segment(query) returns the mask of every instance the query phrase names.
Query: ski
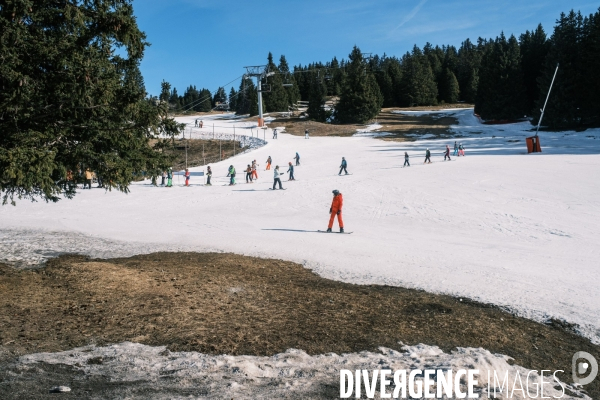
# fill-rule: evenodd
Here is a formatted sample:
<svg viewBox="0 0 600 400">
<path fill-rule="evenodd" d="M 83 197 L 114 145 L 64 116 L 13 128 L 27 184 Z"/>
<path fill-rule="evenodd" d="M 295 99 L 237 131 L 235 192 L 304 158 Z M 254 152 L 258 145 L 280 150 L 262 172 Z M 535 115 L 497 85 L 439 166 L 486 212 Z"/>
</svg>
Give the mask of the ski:
<svg viewBox="0 0 600 400">
<path fill-rule="evenodd" d="M 288 190 L 286 188 L 278 189 L 269 188 L 269 190 Z"/>
<path fill-rule="evenodd" d="M 345 234 L 349 234 L 353 233 L 353 231 L 347 232 L 336 232 L 334 231 L 330 232 L 319 230 L 316 232 L 324 233 L 328 233 Z"/>
</svg>

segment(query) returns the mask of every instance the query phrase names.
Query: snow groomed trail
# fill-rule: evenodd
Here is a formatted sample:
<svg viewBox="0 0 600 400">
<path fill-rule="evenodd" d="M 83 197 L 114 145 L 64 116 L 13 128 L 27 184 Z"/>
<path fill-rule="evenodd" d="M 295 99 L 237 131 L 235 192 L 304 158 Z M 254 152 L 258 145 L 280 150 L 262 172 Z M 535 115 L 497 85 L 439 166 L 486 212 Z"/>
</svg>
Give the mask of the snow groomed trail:
<svg viewBox="0 0 600 400">
<path fill-rule="evenodd" d="M 63 200 L 56 204 L 18 202 L 16 207 L 0 207 L 0 261 L 37 261 L 67 251 L 105 257 L 161 251 L 221 251 L 261 257 L 279 258 L 298 262 L 325 277 L 355 283 L 398 285 L 466 297 L 502 306 L 540 322 L 554 317 L 579 325 L 581 334 L 600 344 L 600 272 L 598 267 L 600 235 L 600 131 L 541 133 L 542 154 L 525 155 L 525 137 L 531 135 L 529 123 L 494 126 L 481 125 L 468 109 L 436 112 L 457 117 L 460 123 L 452 128 L 457 138 L 391 142 L 374 139 L 367 133 L 348 138 L 291 136 L 280 131 L 277 140 L 271 140 L 271 128 L 265 134 L 267 145 L 213 165 L 213 187 L 202 186 L 192 178 L 192 187 L 182 187 L 183 181 L 172 188 L 152 187 L 148 181 L 133 184 L 128 195 L 98 189 L 81 191 L 74 200 Z M 333 188 L 344 194 L 344 222 L 352 235 L 319 235 L 316 231 L 326 229 Z M 301 165 L 295 169 L 296 182 L 282 182 L 287 191 L 271 190 L 274 171 L 263 171 L 269 155 L 284 173 L 298 151 Z M 219 132 L 233 133 L 233 127 L 251 126 L 232 117 L 203 117 L 204 129 L 192 128 L 192 133 L 210 132 L 213 118 Z M 442 153 L 446 143 L 452 147 L 455 139 L 466 147 L 466 156 L 444 163 Z M 243 170 L 255 158 L 259 165 L 259 180 L 246 185 Z M 238 185 L 229 188 L 226 176 L 229 164 L 236 166 Z M 342 155 L 347 159 L 350 176 L 337 176 Z M 426 147 L 432 151 L 432 164 L 422 165 Z M 411 155 L 411 168 L 402 168 L 405 150 Z M 195 117 L 178 118 L 193 128 Z"/>
</svg>

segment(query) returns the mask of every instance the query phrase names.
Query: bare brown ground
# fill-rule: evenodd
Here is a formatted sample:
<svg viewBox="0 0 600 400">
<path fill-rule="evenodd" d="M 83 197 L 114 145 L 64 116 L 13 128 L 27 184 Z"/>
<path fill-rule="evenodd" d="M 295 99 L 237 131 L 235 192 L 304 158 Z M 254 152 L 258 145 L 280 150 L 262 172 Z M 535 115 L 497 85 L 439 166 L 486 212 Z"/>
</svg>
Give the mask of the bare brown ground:
<svg viewBox="0 0 600 400">
<path fill-rule="evenodd" d="M 450 135 L 449 125 L 458 124 L 456 118 L 443 116 L 429 115 L 414 116 L 398 114 L 392 111 L 434 111 L 444 109 L 471 107 L 469 104 L 450 104 L 437 106 L 404 108 L 384 108 L 373 121 L 383 126 L 377 132 L 390 132 L 389 136 L 381 137 L 380 139 L 397 141 L 416 140 L 415 134 L 433 134 L 443 138 Z M 286 133 L 299 136 L 304 135 L 305 128 L 309 130 L 311 136 L 351 136 L 366 125 L 358 124 L 329 124 L 310 121 L 296 117 L 289 118 L 277 118 L 272 124 L 279 126 L 284 125 Z"/>
<path fill-rule="evenodd" d="M 510 314 L 495 307 L 462 299 L 396 287 L 354 285 L 321 278 L 297 264 L 279 260 L 270 260 L 227 254 L 203 253 L 158 253 L 123 259 L 91 260 L 78 256 L 65 256 L 51 261 L 44 269 L 19 271 L 0 264 L 0 352 L 15 354 L 64 350 L 91 343 L 102 344 L 130 341 L 153 345 L 166 345 L 172 350 L 190 350 L 213 354 L 271 355 L 292 348 L 302 349 L 312 354 L 353 352 L 376 349 L 381 346 L 399 349 L 398 340 L 408 344 L 426 343 L 449 351 L 457 347 L 480 347 L 513 357 L 517 364 L 533 369 L 561 369 L 567 371 L 560 378 L 570 382 L 571 357 L 578 350 L 598 355 L 600 347 L 577 335 L 563 324 L 542 325 Z M 586 387 L 593 398 L 600 398 L 600 379 Z"/>
</svg>

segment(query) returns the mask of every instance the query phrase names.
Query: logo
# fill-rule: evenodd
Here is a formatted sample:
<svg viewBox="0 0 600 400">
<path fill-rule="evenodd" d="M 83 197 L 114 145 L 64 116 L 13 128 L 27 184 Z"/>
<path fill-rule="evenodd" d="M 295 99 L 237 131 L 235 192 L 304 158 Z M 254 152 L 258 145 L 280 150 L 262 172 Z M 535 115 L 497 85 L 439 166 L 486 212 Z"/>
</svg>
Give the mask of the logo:
<svg viewBox="0 0 600 400">
<path fill-rule="evenodd" d="M 573 382 L 577 384 L 584 385 L 591 383 L 595 379 L 598 374 L 598 364 L 596 359 L 592 355 L 584 351 L 580 351 L 575 353 L 572 359 L 572 374 Z M 589 373 L 588 377 L 580 378 L 579 375 L 584 375 Z M 584 362 L 580 362 L 581 359 L 587 360 Z"/>
</svg>

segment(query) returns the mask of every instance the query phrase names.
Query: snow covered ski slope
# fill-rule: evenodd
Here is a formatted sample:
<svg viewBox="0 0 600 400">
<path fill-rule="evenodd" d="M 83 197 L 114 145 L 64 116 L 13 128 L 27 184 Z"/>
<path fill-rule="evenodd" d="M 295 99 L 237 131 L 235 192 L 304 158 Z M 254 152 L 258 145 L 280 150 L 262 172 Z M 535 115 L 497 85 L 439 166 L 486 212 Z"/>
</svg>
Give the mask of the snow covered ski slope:
<svg viewBox="0 0 600 400">
<path fill-rule="evenodd" d="M 366 136 L 368 132 L 350 138 L 290 136 L 279 129 L 278 140 L 271 140 L 272 133 L 252 130 L 251 134 L 267 140 L 267 145 L 212 165 L 214 186 L 208 188 L 192 178 L 192 187 L 156 188 L 148 182 L 133 184 L 130 194 L 106 193 L 100 189 L 81 191 L 74 200 L 64 200 L 56 204 L 18 202 L 17 207 L 0 207 L 0 259 L 11 261 L 37 261 L 60 252 L 74 251 L 97 256 L 116 256 L 167 250 L 220 251 L 296 261 L 326 277 L 350 282 L 398 285 L 463 296 L 503 306 L 540 321 L 554 316 L 579 325 L 581 333 L 600 344 L 600 245 L 600 131 L 541 133 L 542 154 L 525 155 L 525 137 L 531 135 L 529 123 L 493 126 L 481 125 L 469 109 L 441 111 L 437 114 L 454 114 L 460 123 L 452 128 L 456 138 L 434 139 L 429 135 L 412 142 L 388 142 Z M 344 222 L 351 235 L 319 235 L 316 230 L 326 230 L 332 190 L 337 189 L 344 194 Z M 210 134 L 214 120 L 217 132 L 242 134 L 249 135 L 251 124 L 229 116 L 203 117 L 204 128 L 192 128 L 192 136 Z M 273 166 L 285 167 L 298 151 L 303 164 L 295 169 L 296 183 L 285 184 L 287 191 L 271 191 L 274 170 L 264 171 L 267 157 L 273 157 Z M 259 180 L 253 184 L 228 186 L 227 169 L 231 163 L 240 171 L 255 158 L 259 165 Z M 452 149 L 455 139 L 466 147 L 466 156 L 444 163 L 442 153 L 447 143 Z M 349 176 L 337 176 L 342 155 L 348 162 Z M 422 165 L 426 147 L 432 151 L 432 164 Z M 402 168 L 405 150 L 410 154 L 411 168 Z M 193 127 L 195 117 L 180 118 Z M 115 244 L 109 252 L 106 243 Z"/>
</svg>

